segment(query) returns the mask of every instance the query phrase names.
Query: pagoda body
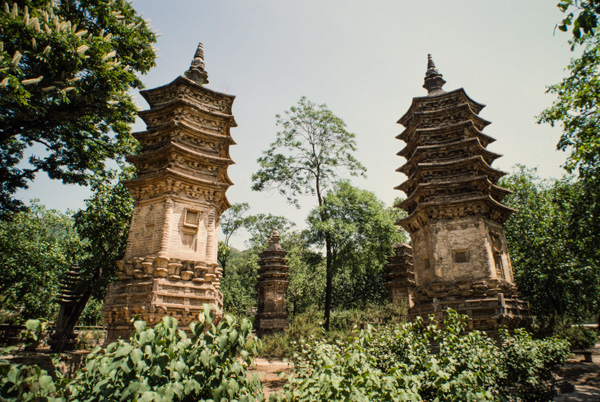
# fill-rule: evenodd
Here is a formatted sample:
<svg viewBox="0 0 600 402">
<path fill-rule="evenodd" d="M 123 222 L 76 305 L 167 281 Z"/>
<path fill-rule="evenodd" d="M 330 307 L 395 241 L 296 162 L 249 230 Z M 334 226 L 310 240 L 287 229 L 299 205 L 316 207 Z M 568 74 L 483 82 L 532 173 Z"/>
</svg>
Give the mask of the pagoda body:
<svg viewBox="0 0 600 402">
<path fill-rule="evenodd" d="M 138 114 L 147 125 L 147 130 L 133 134 L 142 146 L 140 153 L 127 159 L 138 168 L 138 177 L 124 183 L 134 199 L 134 209 L 125 256 L 118 264 L 117 273 L 119 280 L 109 286 L 103 311 L 103 316 L 108 325 L 108 341 L 127 336 L 132 332 L 131 319 L 137 315 L 150 325 L 154 325 L 165 315 L 174 316 L 185 329 L 196 318 L 206 302 L 217 311 L 222 310 L 222 296 L 219 290 L 222 273 L 217 263 L 217 233 L 219 217 L 230 205 L 224 193 L 232 183 L 227 174 L 227 167 L 233 163 L 229 154 L 229 146 L 235 143 L 230 134 L 230 127 L 237 127 L 232 112 L 233 96 L 213 91 L 204 86 L 208 81 L 204 66 L 202 43 L 200 44 L 188 72 L 166 85 L 141 92 L 151 108 Z"/>
<path fill-rule="evenodd" d="M 430 57 L 424 86 L 428 91 L 428 96 L 414 98 L 408 111 L 398 122 L 406 128 L 397 138 L 405 142 L 406 146 L 397 154 L 406 158 L 406 163 L 397 170 L 409 178 L 396 188 L 405 192 L 408 197 L 397 205 L 409 214 L 398 223 L 410 233 L 414 260 L 415 286 L 413 297 L 414 306 L 410 310 L 411 316 L 426 316 L 431 313 L 440 313 L 449 307 L 469 316 L 471 324 L 477 329 L 492 330 L 501 325 L 517 326 L 528 320 L 528 305 L 519 299 L 513 277 L 503 223 L 514 210 L 502 204 L 502 199 L 511 192 L 497 185 L 497 180 L 505 174 L 491 167 L 492 161 L 501 156 L 488 150 L 487 146 L 495 140 L 481 131 L 490 123 L 477 115 L 485 106 L 470 99 L 462 88 L 449 92 L 442 90 L 444 81 Z"/>
<path fill-rule="evenodd" d="M 386 284 L 389 294 L 389 301 L 393 304 L 405 307 L 407 311 L 413 306 L 414 278 L 414 271 L 412 247 L 407 244 L 398 244 L 393 244 L 394 254 L 388 257 L 388 263 L 385 268 L 386 274 Z"/>
<path fill-rule="evenodd" d="M 276 228 L 271 235 L 269 241 L 269 246 L 260 254 L 258 286 L 258 306 L 255 324 L 255 328 L 260 336 L 266 334 L 284 330 L 288 325 L 287 313 L 285 305 L 285 297 L 288 286 L 288 269 L 286 256 L 288 252 L 283 249 L 279 243 L 280 239 L 279 233 Z"/>
</svg>

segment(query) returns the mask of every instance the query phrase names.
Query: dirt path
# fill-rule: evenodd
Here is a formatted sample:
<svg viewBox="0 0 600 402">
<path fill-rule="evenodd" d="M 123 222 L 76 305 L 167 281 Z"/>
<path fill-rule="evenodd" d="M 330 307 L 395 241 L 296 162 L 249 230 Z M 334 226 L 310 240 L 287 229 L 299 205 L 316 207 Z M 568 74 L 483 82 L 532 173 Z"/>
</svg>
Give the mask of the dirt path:
<svg viewBox="0 0 600 402">
<path fill-rule="evenodd" d="M 288 374 L 292 364 L 279 360 L 269 360 L 262 358 L 256 358 L 254 362 L 254 366 L 251 371 L 253 373 L 257 373 L 263 385 L 263 390 L 264 394 L 267 399 L 271 393 L 280 392 L 283 388 L 283 386 L 287 380 L 280 378 L 279 374 L 283 372 Z"/>
<path fill-rule="evenodd" d="M 596 352 L 592 357 L 593 362 L 583 362 L 583 356 L 579 355 L 575 355 L 572 359 L 569 359 L 567 363 L 558 373 L 563 378 L 575 386 L 575 392 L 569 393 L 562 395 L 556 396 L 554 400 L 560 402 L 567 401 L 600 402 L 600 354 L 598 354 L 600 344 L 596 346 Z"/>
</svg>

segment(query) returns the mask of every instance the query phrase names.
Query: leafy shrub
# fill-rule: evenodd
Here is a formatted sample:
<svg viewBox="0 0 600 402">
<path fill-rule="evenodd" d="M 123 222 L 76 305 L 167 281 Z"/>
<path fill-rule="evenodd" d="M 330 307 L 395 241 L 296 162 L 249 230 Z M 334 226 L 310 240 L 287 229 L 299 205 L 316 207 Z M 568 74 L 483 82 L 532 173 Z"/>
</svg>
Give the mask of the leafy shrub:
<svg viewBox="0 0 600 402">
<path fill-rule="evenodd" d="M 577 350 L 586 349 L 594 346 L 598 341 L 598 333 L 592 329 L 582 326 L 572 326 L 565 330 L 565 335 L 570 341 L 572 350 Z"/>
<path fill-rule="evenodd" d="M 6 360 L 0 359 L 0 400 L 5 401 L 23 401 L 46 400 L 52 400 L 57 390 L 53 378 L 44 370 L 37 366 L 30 366 L 22 364 L 9 364 Z M 11 351 L 8 349 L 3 349 L 0 353 L 4 354 Z"/>
<path fill-rule="evenodd" d="M 547 391 L 552 369 L 564 362 L 568 353 L 568 342 L 559 339 L 533 340 L 527 332 L 518 329 L 513 335 L 506 331 L 501 334 L 503 347 L 498 347 L 495 342 L 484 334 L 477 331 L 466 332 L 466 317 L 449 310 L 447 319 L 440 324 L 431 317 L 428 325 L 421 319 L 399 326 L 390 326 L 376 330 L 370 326 L 356 333 L 343 342 L 328 342 L 314 338 L 302 343 L 301 349 L 294 357 L 295 370 L 290 376 L 284 393 L 275 397 L 284 400 L 422 400 L 456 401 L 479 400 L 528 400 L 536 394 L 537 399 Z"/>
<path fill-rule="evenodd" d="M 358 328 L 362 329 L 369 325 L 379 326 L 386 325 L 401 324 L 406 321 L 406 307 L 390 303 L 385 305 L 369 305 L 364 309 L 356 309 L 337 311 L 333 311 L 331 315 L 331 329 L 335 331 L 342 331 L 347 332 Z"/>
<path fill-rule="evenodd" d="M 130 342 L 119 341 L 111 344 L 105 349 L 97 348 L 88 355 L 85 367 L 77 371 L 70 382 L 60 378 L 56 382 L 44 371 L 35 366 L 30 367 L 6 364 L 0 366 L 2 377 L 0 381 L 0 400 L 11 400 L 28 401 L 40 397 L 49 400 L 89 401 L 94 400 L 183 401 L 235 399 L 240 401 L 262 399 L 262 386 L 257 377 L 250 377 L 248 370 L 257 349 L 256 341 L 247 348 L 247 337 L 251 334 L 252 326 L 248 320 L 243 320 L 239 323 L 227 314 L 218 324 L 214 323 L 210 307 L 205 306 L 205 311 L 200 316 L 200 322 L 190 324 L 191 337 L 177 327 L 177 321 L 171 317 L 166 317 L 152 329 L 146 327 L 146 322 L 136 320 Z"/>
<path fill-rule="evenodd" d="M 548 385 L 552 377 L 552 370 L 563 364 L 569 355 L 569 342 L 563 339 L 549 338 L 537 340 L 532 338 L 531 334 L 523 329 L 516 329 L 512 335 L 504 329 L 500 333 L 500 337 L 503 344 L 501 352 L 501 368 L 500 389 L 507 395 L 513 395 L 521 401 L 529 401 L 550 400 L 553 392 Z"/>
<path fill-rule="evenodd" d="M 177 320 L 167 316 L 153 329 L 148 329 L 143 321 L 134 322 L 135 330 L 130 343 L 121 341 L 111 344 L 105 349 L 98 348 L 88 356 L 85 370 L 79 371 L 69 387 L 72 398 L 76 400 L 91 400 L 98 397 L 110 400 L 136 399 L 142 401 L 157 401 L 213 399 L 232 399 L 249 400 L 263 393 L 259 380 L 248 377 L 248 367 L 256 350 L 245 350 L 246 339 L 253 328 L 248 320 L 243 320 L 239 326 L 231 316 L 226 316 L 215 326 L 208 306 L 198 323 L 191 323 L 192 338 L 188 338 L 184 331 L 177 329 Z M 241 361 L 235 358 L 237 354 L 241 355 Z"/>
</svg>

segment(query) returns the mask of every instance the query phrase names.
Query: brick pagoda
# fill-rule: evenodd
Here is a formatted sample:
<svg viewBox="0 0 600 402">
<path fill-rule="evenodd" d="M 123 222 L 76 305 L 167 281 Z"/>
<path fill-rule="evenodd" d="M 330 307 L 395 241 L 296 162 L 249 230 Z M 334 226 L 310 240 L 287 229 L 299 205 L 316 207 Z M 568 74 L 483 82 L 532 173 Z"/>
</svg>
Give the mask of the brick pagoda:
<svg viewBox="0 0 600 402">
<path fill-rule="evenodd" d="M 217 233 L 219 217 L 230 205 L 225 195 L 226 190 L 232 183 L 227 174 L 227 168 L 232 162 L 228 147 L 234 143 L 229 128 L 237 126 L 232 113 L 233 96 L 207 89 L 208 76 L 205 70 L 203 48 L 200 43 L 188 71 L 167 85 L 140 92 L 149 104 L 151 109 L 138 113 L 147 125 L 147 130 L 133 135 L 142 144 L 141 152 L 129 159 L 138 169 L 138 177 L 125 183 L 135 201 L 133 216 L 125 256 L 118 264 L 118 281 L 109 286 L 102 315 L 108 325 L 108 341 L 128 336 L 132 329 L 131 318 L 138 315 L 150 325 L 155 325 L 165 314 L 177 318 L 181 327 L 186 327 L 196 318 L 206 302 L 219 312 L 222 308 L 222 296 L 219 290 L 219 283 L 222 273 L 217 263 Z"/>
<path fill-rule="evenodd" d="M 397 243 L 393 245 L 394 254 L 388 257 L 388 263 L 385 268 L 386 276 L 386 284 L 389 294 L 389 301 L 394 304 L 405 307 L 408 311 L 413 305 L 412 295 L 414 290 L 414 271 L 412 247 L 407 244 Z"/>
<path fill-rule="evenodd" d="M 258 306 L 255 324 L 255 328 L 260 336 L 282 330 L 288 326 L 287 313 L 285 305 L 285 297 L 288 286 L 288 269 L 286 256 L 287 252 L 279 245 L 280 237 L 279 233 L 276 228 L 270 236 L 268 247 L 260 254 L 258 286 Z"/>
<path fill-rule="evenodd" d="M 448 92 L 441 89 L 445 82 L 429 55 L 424 87 L 428 92 L 427 96 L 414 98 L 409 109 L 399 121 L 406 128 L 397 138 L 407 144 L 398 154 L 406 159 L 406 163 L 397 170 L 409 178 L 396 188 L 406 193 L 407 198 L 397 205 L 409 214 L 398 223 L 411 235 L 414 260 L 415 286 L 411 316 L 426 316 L 431 313 L 440 313 L 450 307 L 470 317 L 470 324 L 477 329 L 494 330 L 500 325 L 517 326 L 527 321 L 528 305 L 519 299 L 513 277 L 503 224 L 514 210 L 502 204 L 502 199 L 511 192 L 497 185 L 497 180 L 505 174 L 491 166 L 492 162 L 501 156 L 485 148 L 495 140 L 481 131 L 490 123 L 478 116 L 484 106 L 468 97 L 463 88 Z"/>
</svg>

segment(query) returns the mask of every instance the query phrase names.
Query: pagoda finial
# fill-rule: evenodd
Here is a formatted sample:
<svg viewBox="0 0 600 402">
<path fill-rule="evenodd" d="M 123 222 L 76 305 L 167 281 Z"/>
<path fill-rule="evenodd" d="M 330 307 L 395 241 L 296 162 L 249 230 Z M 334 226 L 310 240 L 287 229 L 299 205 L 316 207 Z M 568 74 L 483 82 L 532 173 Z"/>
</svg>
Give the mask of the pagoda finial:
<svg viewBox="0 0 600 402">
<path fill-rule="evenodd" d="M 191 63 L 190 69 L 186 73 L 187 77 L 202 84 L 208 84 L 208 75 L 205 69 L 203 46 L 203 43 L 199 43 L 193 59 Z"/>
<path fill-rule="evenodd" d="M 269 241 L 269 245 L 278 244 L 280 240 L 280 235 L 277 227 L 276 226 L 270 236 Z"/>
<path fill-rule="evenodd" d="M 426 71 L 423 87 L 428 90 L 428 95 L 431 96 L 439 95 L 445 93 L 446 93 L 442 88 L 446 81 L 442 78 L 443 76 L 437 69 L 433 60 L 431 54 L 428 54 L 427 73 Z"/>
</svg>

